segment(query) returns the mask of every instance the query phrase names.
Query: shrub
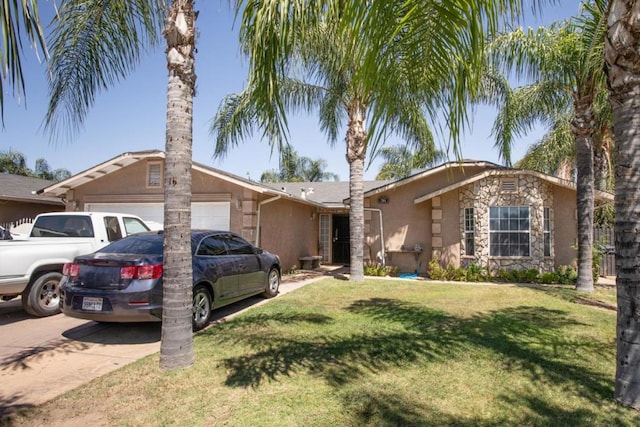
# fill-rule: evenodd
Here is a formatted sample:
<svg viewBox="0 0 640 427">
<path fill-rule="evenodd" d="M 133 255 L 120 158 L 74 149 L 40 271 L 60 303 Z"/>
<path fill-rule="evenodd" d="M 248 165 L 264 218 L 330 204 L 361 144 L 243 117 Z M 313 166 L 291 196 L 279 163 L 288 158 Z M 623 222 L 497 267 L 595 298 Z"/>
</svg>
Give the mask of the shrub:
<svg viewBox="0 0 640 427">
<path fill-rule="evenodd" d="M 380 277 L 386 276 L 387 272 L 387 271 L 384 265 L 380 263 L 366 263 L 364 266 L 364 274 L 370 276 L 382 276 Z"/>
<path fill-rule="evenodd" d="M 427 272 L 428 277 L 434 280 L 444 280 L 445 276 L 445 271 L 440 265 L 438 261 L 432 258 L 428 263 Z"/>
<path fill-rule="evenodd" d="M 559 280 L 558 283 L 563 284 L 575 284 L 577 281 L 577 271 L 571 266 L 564 265 L 559 267 L 556 272 L 559 276 Z"/>
<path fill-rule="evenodd" d="M 389 276 L 394 276 L 394 277 L 398 275 L 398 268 L 395 266 L 386 266 L 380 263 L 366 263 L 364 266 L 364 274 L 370 276 L 376 276 L 380 277 Z"/>
<path fill-rule="evenodd" d="M 465 272 L 465 280 L 471 282 L 478 282 L 486 280 L 488 276 L 486 269 L 482 268 L 479 264 L 475 263 L 471 263 L 467 268 Z"/>
<path fill-rule="evenodd" d="M 540 276 L 539 281 L 540 283 L 545 284 L 554 284 L 559 283 L 560 279 L 560 275 L 557 272 L 553 271 L 555 272 L 550 272 L 544 273 Z"/>
</svg>

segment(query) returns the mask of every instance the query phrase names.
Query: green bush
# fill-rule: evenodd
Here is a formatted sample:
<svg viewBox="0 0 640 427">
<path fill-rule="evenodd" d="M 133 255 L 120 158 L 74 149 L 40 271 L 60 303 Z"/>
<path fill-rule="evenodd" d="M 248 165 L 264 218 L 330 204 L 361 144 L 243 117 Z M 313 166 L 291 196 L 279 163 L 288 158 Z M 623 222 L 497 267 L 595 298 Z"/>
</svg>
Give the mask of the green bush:
<svg viewBox="0 0 640 427">
<path fill-rule="evenodd" d="M 398 268 L 395 266 L 386 266 L 380 263 L 366 263 L 364 266 L 364 274 L 370 276 L 376 276 L 380 277 L 389 276 L 394 276 L 394 277 L 398 275 Z"/>
<path fill-rule="evenodd" d="M 571 266 L 565 265 L 560 267 L 555 271 L 559 274 L 559 279 L 558 283 L 563 284 L 575 284 L 577 281 L 577 271 Z"/>
<path fill-rule="evenodd" d="M 434 280 L 445 280 L 445 271 L 440 265 L 438 261 L 434 259 L 431 259 L 428 264 L 427 269 L 427 273 L 428 277 Z"/>
<path fill-rule="evenodd" d="M 560 277 L 560 275 L 556 272 L 548 272 L 542 274 L 539 279 L 539 283 L 546 284 L 555 284 L 559 283 Z"/>
<path fill-rule="evenodd" d="M 488 275 L 487 271 L 478 264 L 476 263 L 472 263 L 466 268 L 465 275 L 465 280 L 471 282 L 478 282 L 487 280 Z"/>
</svg>

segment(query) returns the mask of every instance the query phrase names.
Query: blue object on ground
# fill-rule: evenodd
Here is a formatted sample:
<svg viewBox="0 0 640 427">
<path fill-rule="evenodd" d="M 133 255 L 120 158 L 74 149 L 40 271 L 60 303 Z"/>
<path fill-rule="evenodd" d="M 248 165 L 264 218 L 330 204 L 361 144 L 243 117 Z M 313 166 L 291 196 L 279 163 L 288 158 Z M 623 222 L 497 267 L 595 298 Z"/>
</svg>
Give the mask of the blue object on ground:
<svg viewBox="0 0 640 427">
<path fill-rule="evenodd" d="M 417 278 L 418 276 L 418 274 L 414 273 L 403 273 L 398 275 L 399 278 Z"/>
</svg>

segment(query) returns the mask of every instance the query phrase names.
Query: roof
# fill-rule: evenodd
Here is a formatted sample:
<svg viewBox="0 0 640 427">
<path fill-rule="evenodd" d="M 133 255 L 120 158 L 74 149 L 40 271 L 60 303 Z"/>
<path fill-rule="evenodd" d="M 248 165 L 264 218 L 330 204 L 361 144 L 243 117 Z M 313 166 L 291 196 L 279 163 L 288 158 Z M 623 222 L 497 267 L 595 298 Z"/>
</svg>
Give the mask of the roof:
<svg viewBox="0 0 640 427">
<path fill-rule="evenodd" d="M 382 192 L 397 188 L 442 172 L 455 168 L 461 168 L 474 166 L 479 167 L 483 167 L 494 170 L 499 169 L 509 169 L 505 167 L 488 161 L 463 160 L 459 162 L 447 162 L 435 167 L 418 172 L 408 177 L 395 181 L 388 181 L 386 185 L 379 186 L 370 190 L 365 189 L 364 197 L 370 197 Z"/>
<path fill-rule="evenodd" d="M 6 200 L 59 205 L 63 206 L 64 204 L 61 199 L 54 197 L 48 197 L 35 194 L 36 191 L 45 186 L 50 185 L 54 182 L 37 178 L 1 173 L 0 174 L 0 200 Z"/>
<path fill-rule="evenodd" d="M 339 182 L 293 182 L 265 183 L 264 185 L 287 193 L 291 195 L 303 198 L 323 204 L 327 207 L 344 207 L 343 201 L 349 198 L 349 182 L 345 181 Z M 366 192 L 390 183 L 390 181 L 364 181 L 364 191 Z"/>
<path fill-rule="evenodd" d="M 501 168 L 486 171 L 444 187 L 414 199 L 414 204 L 418 204 L 456 189 L 485 178 L 492 176 L 496 176 L 507 175 L 511 176 L 516 175 L 528 175 L 533 176 L 551 183 L 560 187 L 576 190 L 576 184 L 572 182 L 538 172 L 529 170 L 525 170 L 505 168 Z M 605 191 L 594 190 L 594 195 L 596 199 L 606 201 L 614 201 L 614 195 Z"/>
<path fill-rule="evenodd" d="M 114 172 L 118 171 L 139 161 L 150 158 L 165 158 L 165 152 L 158 150 L 149 150 L 145 151 L 133 152 L 124 153 L 100 164 L 74 175 L 67 179 L 46 187 L 40 186 L 37 193 L 60 198 L 65 196 L 67 191 L 75 188 Z M 197 162 L 193 162 L 191 167 L 195 170 L 254 191 L 258 193 L 283 197 L 312 205 L 321 205 L 313 200 L 307 200 L 300 197 L 238 176 Z M 44 182 L 51 184 L 48 180 Z"/>
</svg>

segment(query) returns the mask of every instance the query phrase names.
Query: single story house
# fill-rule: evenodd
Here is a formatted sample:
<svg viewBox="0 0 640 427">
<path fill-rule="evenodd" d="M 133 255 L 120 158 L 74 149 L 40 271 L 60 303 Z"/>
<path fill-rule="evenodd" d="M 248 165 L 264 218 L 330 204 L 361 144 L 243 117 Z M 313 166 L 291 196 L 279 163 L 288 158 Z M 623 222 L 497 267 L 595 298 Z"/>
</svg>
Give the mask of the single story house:
<svg viewBox="0 0 640 427">
<path fill-rule="evenodd" d="M 533 268 L 544 271 L 575 262 L 577 227 L 575 183 L 536 172 L 509 168 L 482 161 L 463 161 L 447 163 L 394 182 L 382 181 L 365 181 L 365 261 L 380 262 L 397 266 L 401 272 L 425 273 L 429 261 L 435 259 L 443 266 L 461 266 L 477 263 L 491 270 Z M 302 257 L 317 256 L 326 264 L 348 264 L 350 260 L 348 206 L 349 182 L 327 182 L 262 184 L 194 162 L 192 180 L 192 228 L 228 229 L 237 232 L 252 242 L 281 256 L 284 271 L 300 265 Z M 136 214 L 144 219 L 163 223 L 163 152 L 155 150 L 123 154 L 64 180 L 39 190 L 39 194 L 66 199 L 68 210 L 115 211 Z M 596 200 L 613 201 L 613 194 L 596 191 Z"/>
<path fill-rule="evenodd" d="M 30 219 L 41 213 L 47 212 L 62 211 L 66 209 L 64 203 L 59 197 L 46 197 L 35 195 L 36 191 L 54 182 L 37 178 L 4 173 L 0 173 L 0 225 L 5 225 L 10 226 L 25 219 Z"/>
</svg>

